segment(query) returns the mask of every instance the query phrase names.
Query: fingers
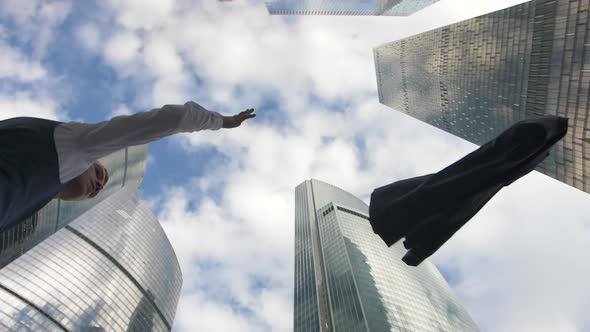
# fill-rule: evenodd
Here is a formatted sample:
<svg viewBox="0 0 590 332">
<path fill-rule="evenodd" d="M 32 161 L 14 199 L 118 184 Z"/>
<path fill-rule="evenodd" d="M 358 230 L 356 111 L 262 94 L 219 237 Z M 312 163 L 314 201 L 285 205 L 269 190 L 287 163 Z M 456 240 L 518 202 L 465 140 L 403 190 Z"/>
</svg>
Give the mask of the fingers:
<svg viewBox="0 0 590 332">
<path fill-rule="evenodd" d="M 237 117 L 240 122 L 240 123 L 248 119 L 253 118 L 257 115 L 252 113 L 256 110 L 254 109 L 247 109 L 246 111 L 240 112 L 237 116 Z"/>
<path fill-rule="evenodd" d="M 245 111 L 240 112 L 238 115 L 239 116 L 249 115 L 253 113 L 256 110 L 252 108 L 253 109 L 248 109 Z"/>
</svg>

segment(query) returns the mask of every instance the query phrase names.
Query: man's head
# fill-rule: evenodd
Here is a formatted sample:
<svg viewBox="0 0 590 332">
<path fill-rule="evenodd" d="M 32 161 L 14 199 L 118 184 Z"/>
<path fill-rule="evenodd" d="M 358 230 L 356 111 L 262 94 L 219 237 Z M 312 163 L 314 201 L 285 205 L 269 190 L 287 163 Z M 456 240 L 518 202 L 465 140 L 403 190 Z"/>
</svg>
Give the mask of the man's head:
<svg viewBox="0 0 590 332">
<path fill-rule="evenodd" d="M 75 178 L 66 183 L 64 190 L 58 194 L 58 198 L 65 200 L 80 200 L 95 197 L 106 185 L 109 179 L 107 170 L 100 162 L 96 161 L 84 172 Z"/>
</svg>

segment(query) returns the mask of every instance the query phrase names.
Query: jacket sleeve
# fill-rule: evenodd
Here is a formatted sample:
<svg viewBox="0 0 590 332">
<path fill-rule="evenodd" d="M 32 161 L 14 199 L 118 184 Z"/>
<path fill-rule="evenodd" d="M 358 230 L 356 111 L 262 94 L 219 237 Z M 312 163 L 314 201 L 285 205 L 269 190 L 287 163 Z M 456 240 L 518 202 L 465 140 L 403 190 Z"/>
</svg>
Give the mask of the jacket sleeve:
<svg viewBox="0 0 590 332">
<path fill-rule="evenodd" d="M 62 182 L 75 177 L 87 169 L 92 163 L 100 158 L 127 147 L 145 144 L 177 133 L 190 132 L 208 129 L 217 130 L 222 127 L 222 117 L 219 113 L 209 111 L 194 102 L 188 102 L 183 105 L 166 105 L 161 108 L 157 108 L 147 112 L 142 112 L 131 115 L 118 116 L 106 121 L 94 124 L 90 124 L 75 122 L 66 123 L 56 128 L 55 136 L 56 146 L 60 159 L 60 177 Z"/>
</svg>

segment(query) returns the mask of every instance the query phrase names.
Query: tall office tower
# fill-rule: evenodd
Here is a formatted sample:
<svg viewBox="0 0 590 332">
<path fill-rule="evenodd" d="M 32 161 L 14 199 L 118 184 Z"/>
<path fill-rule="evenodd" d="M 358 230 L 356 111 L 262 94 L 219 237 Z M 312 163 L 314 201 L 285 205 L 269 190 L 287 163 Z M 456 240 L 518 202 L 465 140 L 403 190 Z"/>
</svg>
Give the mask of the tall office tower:
<svg viewBox="0 0 590 332">
<path fill-rule="evenodd" d="M 266 4 L 268 12 L 273 15 L 356 15 L 369 16 L 373 15 L 380 16 L 407 16 L 416 12 L 440 0 L 337 0 L 268 0 Z"/>
<path fill-rule="evenodd" d="M 136 191 L 139 187 L 145 171 L 147 159 L 147 146 L 144 145 L 125 149 L 101 159 L 102 164 L 109 170 L 109 181 L 106 187 L 95 198 L 79 201 L 62 201 L 57 199 L 53 200 L 29 218 L 12 228 L 0 233 L 0 269 L 4 266 L 68 224 L 90 208 L 124 187 L 129 187 Z"/>
<path fill-rule="evenodd" d="M 356 197 L 334 186 L 312 179 L 297 186 L 295 190 L 295 283 L 294 306 L 294 331 L 473 331 L 478 331 L 476 325 L 453 294 L 446 282 L 433 263 L 428 259 L 417 267 L 406 266 L 400 259 L 406 251 L 400 243 L 389 248 L 373 231 L 368 220 L 368 206 Z"/>
<path fill-rule="evenodd" d="M 134 189 L 126 187 L 102 201 L 74 221 L 9 264 L 0 271 L 0 331 L 171 331 L 182 284 L 181 271 L 174 252 L 157 219 L 145 204 L 139 201 Z"/>
<path fill-rule="evenodd" d="M 577 188 L 590 193 L 590 114 L 589 110 L 590 66 L 590 55 L 587 51 L 590 39 L 588 14 L 590 0 L 535 0 L 380 46 L 374 49 L 379 96 L 381 103 L 479 145 L 493 138 L 512 124 L 523 119 L 541 115 L 557 115 L 570 118 L 568 134 L 556 145 L 549 157 L 538 166 L 538 171 Z"/>
</svg>

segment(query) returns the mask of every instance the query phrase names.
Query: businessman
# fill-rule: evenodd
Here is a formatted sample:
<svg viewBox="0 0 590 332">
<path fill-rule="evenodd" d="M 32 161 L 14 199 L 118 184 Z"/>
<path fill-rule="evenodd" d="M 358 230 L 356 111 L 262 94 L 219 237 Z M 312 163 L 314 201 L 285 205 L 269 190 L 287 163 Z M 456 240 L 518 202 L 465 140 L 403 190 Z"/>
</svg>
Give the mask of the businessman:
<svg viewBox="0 0 590 332">
<path fill-rule="evenodd" d="M 60 122 L 43 119 L 24 117 L 11 118 L 0 122 L 0 232 L 5 231 L 24 219 L 30 216 L 54 198 L 65 200 L 79 200 L 95 197 L 105 186 L 108 181 L 108 171 L 97 159 L 127 147 L 144 144 L 178 133 L 192 132 L 209 129 L 232 128 L 240 126 L 245 120 L 255 117 L 253 108 L 232 116 L 223 116 L 216 112 L 209 111 L 192 101 L 181 105 L 168 105 L 146 112 L 142 112 L 127 116 L 119 116 L 100 123 L 92 124 L 73 122 Z"/>
</svg>

